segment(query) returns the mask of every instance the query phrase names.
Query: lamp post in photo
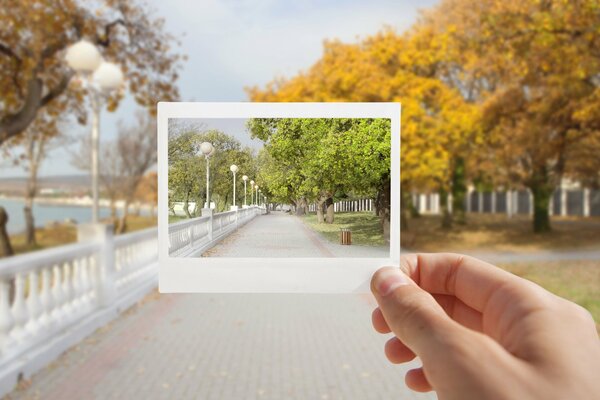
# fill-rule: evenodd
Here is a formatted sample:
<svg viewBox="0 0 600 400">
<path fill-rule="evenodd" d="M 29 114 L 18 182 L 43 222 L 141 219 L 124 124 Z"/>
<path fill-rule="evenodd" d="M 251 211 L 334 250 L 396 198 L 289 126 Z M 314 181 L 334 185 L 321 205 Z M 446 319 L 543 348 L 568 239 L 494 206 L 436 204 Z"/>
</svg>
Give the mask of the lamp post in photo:
<svg viewBox="0 0 600 400">
<path fill-rule="evenodd" d="M 259 200 L 258 195 L 259 191 L 259 187 L 256 183 L 255 186 L 255 203 L 258 207 L 259 205 Z"/>
<path fill-rule="evenodd" d="M 211 143 L 207 142 L 203 142 L 200 146 L 200 150 L 205 157 L 206 161 L 206 202 L 205 206 L 202 210 L 202 216 L 207 215 L 212 215 L 212 210 L 210 200 L 210 165 L 209 158 L 214 154 L 215 148 Z"/>
<path fill-rule="evenodd" d="M 231 165 L 230 168 L 230 170 L 233 174 L 233 198 L 232 205 L 230 209 L 233 210 L 237 210 L 236 199 L 236 172 L 238 171 L 238 167 L 235 165 Z"/>
<path fill-rule="evenodd" d="M 119 66 L 113 63 L 105 62 L 97 48 L 88 41 L 82 40 L 68 47 L 65 57 L 66 63 L 76 72 L 83 87 L 89 91 L 92 111 L 91 148 L 91 168 L 92 210 L 92 222 L 97 223 L 99 219 L 99 142 L 100 116 L 102 101 L 112 92 L 122 87 L 123 81 L 123 74 Z"/>
<path fill-rule="evenodd" d="M 243 208 L 246 208 L 247 206 L 246 200 L 247 192 L 246 181 L 248 180 L 248 176 L 245 175 L 244 174 L 242 178 L 244 182 L 244 203 Z"/>
<path fill-rule="evenodd" d="M 251 186 L 251 205 L 254 205 L 254 187 L 255 183 L 252 179 L 250 182 Z"/>
</svg>

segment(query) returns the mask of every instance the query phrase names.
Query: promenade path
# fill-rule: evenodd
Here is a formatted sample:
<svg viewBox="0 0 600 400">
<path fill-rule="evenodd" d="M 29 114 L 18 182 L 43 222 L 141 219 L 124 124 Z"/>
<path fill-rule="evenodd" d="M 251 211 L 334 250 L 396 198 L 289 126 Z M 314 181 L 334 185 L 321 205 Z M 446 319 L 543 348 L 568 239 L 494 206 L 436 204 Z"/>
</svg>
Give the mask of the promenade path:
<svg viewBox="0 0 600 400">
<path fill-rule="evenodd" d="M 163 295 L 154 293 L 114 322 L 96 332 L 9 395 L 10 399 L 78 400 L 83 399 L 330 399 L 436 399 L 434 394 L 416 394 L 405 388 L 404 373 L 419 364 L 394 366 L 388 363 L 383 354 L 383 347 L 387 337 L 374 332 L 369 322 L 373 303 L 367 295 L 209 295 L 205 294 Z"/>
<path fill-rule="evenodd" d="M 85 399 L 302 399 L 358 399 L 436 399 L 435 394 L 414 394 L 404 385 L 404 375 L 408 369 L 418 367 L 418 362 L 397 366 L 384 359 L 383 347 L 389 336 L 376 333 L 371 326 L 371 312 L 375 305 L 371 295 L 231 294 L 182 294 L 162 295 L 154 292 L 114 321 L 96 332 L 9 394 L 8 399 L 80 400 Z M 326 257 L 339 256 L 377 254 L 385 250 L 331 244 L 307 228 L 299 218 L 282 213 L 272 213 L 254 219 L 212 250 L 213 255 L 226 256 Z"/>
<path fill-rule="evenodd" d="M 275 211 L 268 214 L 257 217 L 238 229 L 215 246 L 205 252 L 202 256 L 213 257 L 327 257 L 362 257 L 385 258 L 389 257 L 389 248 L 385 247 L 363 246 L 356 245 L 346 246 L 331 242 L 305 225 L 299 217 L 282 212 Z"/>
</svg>

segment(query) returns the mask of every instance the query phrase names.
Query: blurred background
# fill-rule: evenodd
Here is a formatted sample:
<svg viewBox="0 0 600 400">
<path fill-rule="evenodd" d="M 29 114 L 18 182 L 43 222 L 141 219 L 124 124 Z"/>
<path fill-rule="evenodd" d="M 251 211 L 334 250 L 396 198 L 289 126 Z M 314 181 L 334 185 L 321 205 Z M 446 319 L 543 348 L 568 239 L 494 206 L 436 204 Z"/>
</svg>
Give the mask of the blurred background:
<svg viewBox="0 0 600 400">
<path fill-rule="evenodd" d="M 551 1 L 528 0 L 354 1 L 204 0 L 200 1 L 82 0 L 0 0 L 0 394 L 15 398 L 382 398 L 391 394 L 413 398 L 402 383 L 403 367 L 389 367 L 382 355 L 382 340 L 368 327 L 371 298 L 356 296 L 272 296 L 160 295 L 156 294 L 156 102 L 161 101 L 394 101 L 402 103 L 401 159 L 402 215 L 402 248 L 408 251 L 455 251 L 479 256 L 583 305 L 600 321 L 600 8 L 596 0 Z"/>
</svg>

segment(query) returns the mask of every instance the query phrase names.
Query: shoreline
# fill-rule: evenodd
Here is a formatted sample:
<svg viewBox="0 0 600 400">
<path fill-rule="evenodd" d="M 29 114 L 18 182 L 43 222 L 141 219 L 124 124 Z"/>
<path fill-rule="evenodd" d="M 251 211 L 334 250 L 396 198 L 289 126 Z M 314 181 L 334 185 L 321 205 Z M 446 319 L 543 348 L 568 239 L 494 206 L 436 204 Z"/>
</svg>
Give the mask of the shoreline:
<svg viewBox="0 0 600 400">
<path fill-rule="evenodd" d="M 36 197 L 32 203 L 40 205 L 61 206 L 90 207 L 92 206 L 92 199 L 87 196 L 83 197 Z M 135 209 L 139 207 L 140 210 L 151 211 L 155 205 L 146 203 L 136 203 L 129 204 L 129 209 Z M 8 200 L 24 202 L 25 198 L 21 196 L 13 196 L 2 194 L 0 194 L 0 200 Z M 106 199 L 100 199 L 99 202 L 100 207 L 110 208 L 110 200 Z M 122 199 L 115 202 L 116 209 L 123 210 L 125 203 Z"/>
</svg>

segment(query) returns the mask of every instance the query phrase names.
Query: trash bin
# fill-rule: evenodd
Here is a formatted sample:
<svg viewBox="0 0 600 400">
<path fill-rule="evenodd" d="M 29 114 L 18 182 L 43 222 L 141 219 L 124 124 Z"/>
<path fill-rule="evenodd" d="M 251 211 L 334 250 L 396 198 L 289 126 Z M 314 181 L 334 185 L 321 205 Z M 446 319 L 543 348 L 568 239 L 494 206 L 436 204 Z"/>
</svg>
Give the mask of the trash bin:
<svg viewBox="0 0 600 400">
<path fill-rule="evenodd" d="M 342 245 L 350 245 L 352 244 L 351 233 L 350 229 L 348 228 L 341 228 L 340 231 L 340 240 Z"/>
</svg>

